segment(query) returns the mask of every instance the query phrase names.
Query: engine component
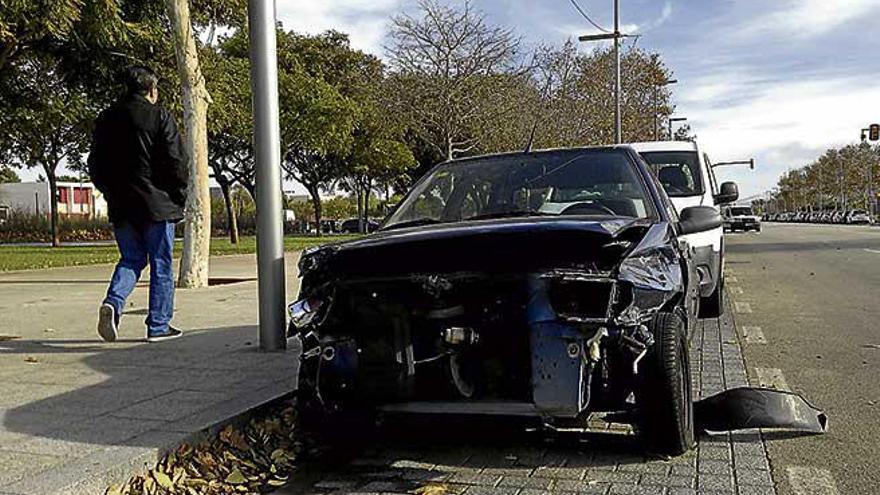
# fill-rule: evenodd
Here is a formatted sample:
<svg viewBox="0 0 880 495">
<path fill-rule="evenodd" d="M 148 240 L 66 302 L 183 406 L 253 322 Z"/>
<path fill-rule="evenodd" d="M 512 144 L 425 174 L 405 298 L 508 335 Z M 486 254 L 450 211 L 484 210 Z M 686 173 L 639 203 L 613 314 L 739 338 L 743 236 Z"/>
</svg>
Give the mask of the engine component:
<svg viewBox="0 0 880 495">
<path fill-rule="evenodd" d="M 451 345 L 473 345 L 479 342 L 479 334 L 474 329 L 465 327 L 450 327 L 443 330 L 442 335 L 444 342 Z"/>
<path fill-rule="evenodd" d="M 290 304 L 288 307 L 288 311 L 292 325 L 297 328 L 303 328 L 313 321 L 316 316 L 323 305 L 322 300 L 315 298 L 305 298 Z"/>
</svg>

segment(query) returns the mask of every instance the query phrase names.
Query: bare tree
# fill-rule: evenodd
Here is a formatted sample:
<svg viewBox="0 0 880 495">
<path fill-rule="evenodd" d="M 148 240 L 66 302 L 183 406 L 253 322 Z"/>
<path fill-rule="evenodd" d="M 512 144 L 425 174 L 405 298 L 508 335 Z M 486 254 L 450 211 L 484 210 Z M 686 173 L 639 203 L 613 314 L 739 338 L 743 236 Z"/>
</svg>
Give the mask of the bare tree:
<svg viewBox="0 0 880 495">
<path fill-rule="evenodd" d="M 443 5 L 435 0 L 421 0 L 418 17 L 404 14 L 393 17 L 390 32 L 390 44 L 386 48 L 393 71 L 391 82 L 396 105 L 409 116 L 421 138 L 448 159 L 483 148 L 487 127 L 518 110 L 520 101 L 507 97 L 529 77 L 530 67 L 524 60 L 520 40 L 509 29 L 490 25 L 483 14 L 474 10 L 468 1 L 460 9 Z"/>
<path fill-rule="evenodd" d="M 209 265 L 211 226 L 207 133 L 207 109 L 211 100 L 200 68 L 197 48 L 192 27 L 188 0 L 165 0 L 165 6 L 171 25 L 177 64 L 183 91 L 184 121 L 186 133 L 185 146 L 191 161 L 190 181 L 187 198 L 184 240 L 178 283 L 179 287 L 207 287 Z"/>
</svg>

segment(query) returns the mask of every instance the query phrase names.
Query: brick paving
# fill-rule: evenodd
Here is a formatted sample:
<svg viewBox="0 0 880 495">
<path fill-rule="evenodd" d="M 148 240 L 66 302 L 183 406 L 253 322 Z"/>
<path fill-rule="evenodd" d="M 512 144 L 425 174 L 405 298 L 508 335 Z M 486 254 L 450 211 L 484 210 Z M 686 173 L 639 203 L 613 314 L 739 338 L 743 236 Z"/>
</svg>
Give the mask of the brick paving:
<svg viewBox="0 0 880 495">
<path fill-rule="evenodd" d="M 390 493 L 481 495 L 547 495 L 573 493 L 613 495 L 621 494 L 662 495 L 767 495 L 776 494 L 763 441 L 759 431 L 701 437 L 697 448 L 685 455 L 670 459 L 646 458 L 629 426 L 592 419 L 587 430 L 554 434 L 551 439 L 540 433 L 500 435 L 505 438 L 453 435 L 446 441 L 415 439 L 420 432 L 416 429 L 405 439 L 390 438 L 333 467 L 303 474 L 298 481 L 279 491 L 276 495 L 368 495 Z M 708 396 L 726 389 L 747 385 L 747 378 L 731 306 L 723 318 L 701 321 L 692 342 L 691 357 L 695 398 Z"/>
</svg>

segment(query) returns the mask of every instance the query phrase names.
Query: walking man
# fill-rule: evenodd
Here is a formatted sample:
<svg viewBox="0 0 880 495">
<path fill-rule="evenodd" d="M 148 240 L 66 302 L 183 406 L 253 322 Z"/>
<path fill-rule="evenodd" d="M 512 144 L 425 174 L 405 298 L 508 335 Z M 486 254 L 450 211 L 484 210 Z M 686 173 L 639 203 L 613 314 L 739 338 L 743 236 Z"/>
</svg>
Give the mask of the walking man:
<svg viewBox="0 0 880 495">
<path fill-rule="evenodd" d="M 105 298 L 99 310 L 98 333 L 107 342 L 117 339 L 120 319 L 127 298 L 133 290 L 144 268 L 150 265 L 149 311 L 146 319 L 147 341 L 155 342 L 179 337 L 183 333 L 169 325 L 173 315 L 174 281 L 172 262 L 175 223 L 183 218 L 188 178 L 188 163 L 173 116 L 158 104 L 158 76 L 147 67 L 133 67 L 124 72 L 125 95 L 115 104 L 101 113 L 96 121 L 88 164 L 93 183 L 104 194 L 121 258 L 116 266 Z"/>
</svg>

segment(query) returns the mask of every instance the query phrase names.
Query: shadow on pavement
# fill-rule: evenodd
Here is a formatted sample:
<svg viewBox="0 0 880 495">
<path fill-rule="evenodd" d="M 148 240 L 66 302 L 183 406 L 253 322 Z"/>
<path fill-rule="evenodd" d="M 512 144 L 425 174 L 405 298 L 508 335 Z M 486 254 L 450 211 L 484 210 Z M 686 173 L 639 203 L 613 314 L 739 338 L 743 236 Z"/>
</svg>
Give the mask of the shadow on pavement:
<svg viewBox="0 0 880 495">
<path fill-rule="evenodd" d="M 254 399 L 254 392 L 281 385 L 294 389 L 296 360 L 292 353 L 263 353 L 259 351 L 256 326 L 212 328 L 187 332 L 181 339 L 149 345 L 133 338 L 106 344 L 97 340 L 15 340 L 0 343 L 0 377 L 5 391 L 0 399 L 0 450 L 78 457 L 102 446 L 124 445 L 129 446 L 162 447 L 160 432 L 195 432 Z"/>
</svg>

